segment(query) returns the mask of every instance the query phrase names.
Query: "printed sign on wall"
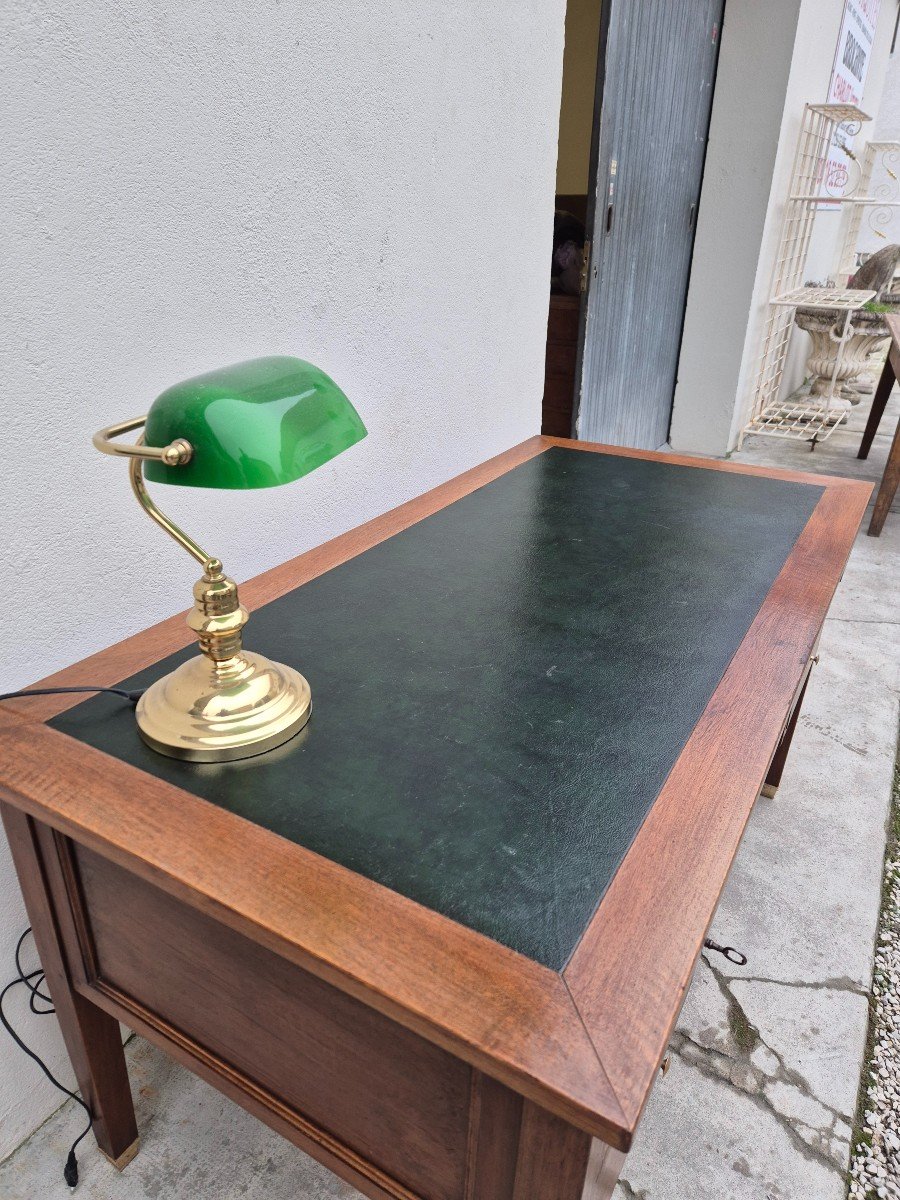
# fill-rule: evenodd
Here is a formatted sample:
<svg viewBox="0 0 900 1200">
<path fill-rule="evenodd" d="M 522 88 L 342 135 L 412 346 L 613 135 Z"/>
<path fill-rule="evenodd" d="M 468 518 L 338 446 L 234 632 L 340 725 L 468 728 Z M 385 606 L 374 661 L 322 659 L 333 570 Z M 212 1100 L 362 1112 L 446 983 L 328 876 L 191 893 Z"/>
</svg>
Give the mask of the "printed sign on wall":
<svg viewBox="0 0 900 1200">
<path fill-rule="evenodd" d="M 860 106 L 875 36 L 880 0 L 846 0 L 839 35 L 827 102 Z M 834 196 L 841 195 L 851 178 L 852 148 L 853 137 L 845 126 L 838 126 L 835 131 L 825 170 L 823 194 Z"/>
</svg>

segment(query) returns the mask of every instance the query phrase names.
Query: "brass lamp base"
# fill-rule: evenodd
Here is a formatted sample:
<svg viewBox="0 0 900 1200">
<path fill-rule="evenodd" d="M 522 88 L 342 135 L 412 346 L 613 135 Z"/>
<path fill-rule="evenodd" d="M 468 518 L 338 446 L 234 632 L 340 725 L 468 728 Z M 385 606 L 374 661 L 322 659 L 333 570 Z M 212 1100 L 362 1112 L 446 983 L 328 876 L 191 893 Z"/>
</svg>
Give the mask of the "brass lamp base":
<svg viewBox="0 0 900 1200">
<path fill-rule="evenodd" d="M 294 669 L 242 649 L 242 630 L 248 619 L 247 610 L 240 604 L 236 583 L 223 573 L 221 561 L 208 557 L 204 574 L 194 587 L 194 604 L 186 623 L 198 636 L 202 654 L 183 664 L 148 688 L 137 703 L 136 717 L 140 735 L 151 748 L 170 757 L 198 762 L 222 762 L 252 757 L 281 745 L 300 731 L 311 717 L 311 691 L 306 679 Z"/>
<path fill-rule="evenodd" d="M 218 762 L 236 760 L 264 753 L 286 742 L 305 726 L 311 714 L 311 693 L 306 679 L 291 667 L 271 661 L 259 655 L 241 650 L 235 657 L 218 663 L 203 655 L 195 657 L 149 687 L 137 704 L 136 717 L 141 738 L 153 749 L 169 757 L 198 762 Z"/>
</svg>

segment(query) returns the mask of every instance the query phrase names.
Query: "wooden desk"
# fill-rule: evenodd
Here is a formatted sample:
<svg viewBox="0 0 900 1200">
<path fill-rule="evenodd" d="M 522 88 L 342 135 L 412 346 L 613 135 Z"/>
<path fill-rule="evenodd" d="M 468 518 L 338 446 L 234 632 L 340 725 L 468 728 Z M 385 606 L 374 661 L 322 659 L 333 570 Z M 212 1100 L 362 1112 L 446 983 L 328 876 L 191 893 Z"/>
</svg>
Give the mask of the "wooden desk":
<svg viewBox="0 0 900 1200">
<path fill-rule="evenodd" d="M 885 320 L 891 335 L 889 350 L 875 394 L 858 455 L 861 460 L 867 458 L 893 388 L 900 375 L 900 315 L 886 315 Z M 869 536 L 879 536 L 900 483 L 900 420 L 898 422 L 877 495 L 868 531 Z"/>
<path fill-rule="evenodd" d="M 101 1149 L 120 1167 L 135 1153 L 137 1132 L 116 1021 L 130 1025 L 369 1196 L 383 1200 L 590 1200 L 609 1197 L 653 1083 L 747 818 L 772 765 L 776 776 L 817 637 L 872 489 L 856 482 L 536 438 L 246 585 L 249 646 L 300 666 L 311 680 L 315 708 L 308 730 L 277 752 L 241 763 L 206 766 L 160 758 L 139 742 L 130 709 L 113 697 L 16 700 L 0 712 L 0 794 L 6 826 L 49 987 Z M 149 682 L 190 639 L 178 617 L 57 674 L 48 684 Z"/>
</svg>

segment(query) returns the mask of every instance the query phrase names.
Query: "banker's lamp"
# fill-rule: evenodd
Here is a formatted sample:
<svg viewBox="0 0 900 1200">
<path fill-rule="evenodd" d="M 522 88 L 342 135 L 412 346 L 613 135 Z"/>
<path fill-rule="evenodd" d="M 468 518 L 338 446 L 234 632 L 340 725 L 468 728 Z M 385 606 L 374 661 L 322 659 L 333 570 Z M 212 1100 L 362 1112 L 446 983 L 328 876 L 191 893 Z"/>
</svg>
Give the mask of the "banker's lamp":
<svg viewBox="0 0 900 1200">
<path fill-rule="evenodd" d="M 131 487 L 146 513 L 203 566 L 203 575 L 194 588 L 194 606 L 186 621 L 199 638 L 201 653 L 153 684 L 141 697 L 135 710 L 140 734 L 153 749 L 171 757 L 203 762 L 233 760 L 257 755 L 282 744 L 301 730 L 310 717 L 311 695 L 308 683 L 296 670 L 242 649 L 242 631 L 249 615 L 239 601 L 236 583 L 224 575 L 221 561 L 207 553 L 158 509 L 146 488 L 144 479 L 156 483 L 228 489 L 258 489 L 288 483 L 307 475 L 365 437 L 367 431 L 352 404 L 328 376 L 309 363 L 289 357 L 267 357 L 247 361 L 192 378 L 167 389 L 153 403 L 147 415 L 104 428 L 95 435 L 94 444 L 101 452 L 130 458 Z M 135 445 L 122 444 L 113 439 L 143 427 Z"/>
</svg>

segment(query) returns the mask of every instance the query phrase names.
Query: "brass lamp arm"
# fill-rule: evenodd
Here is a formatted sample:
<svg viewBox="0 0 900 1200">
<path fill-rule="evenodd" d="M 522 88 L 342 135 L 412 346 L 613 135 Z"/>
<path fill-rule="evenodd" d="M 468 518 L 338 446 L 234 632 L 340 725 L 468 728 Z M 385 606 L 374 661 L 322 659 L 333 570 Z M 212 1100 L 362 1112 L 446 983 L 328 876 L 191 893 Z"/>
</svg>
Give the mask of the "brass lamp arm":
<svg viewBox="0 0 900 1200">
<path fill-rule="evenodd" d="M 151 518 L 202 565 L 209 576 L 214 579 L 221 576 L 222 570 L 221 560 L 209 555 L 188 535 L 159 509 L 147 491 L 142 472 L 142 457 L 132 456 L 130 467 L 130 479 L 133 492 L 144 510 Z"/>
<path fill-rule="evenodd" d="M 188 535 L 159 509 L 147 491 L 142 472 L 142 462 L 147 459 L 160 460 L 170 466 L 184 465 L 191 460 L 193 449 L 185 439 L 178 439 L 165 447 L 151 447 L 144 445 L 142 433 L 134 444 L 115 443 L 112 439 L 145 426 L 146 417 L 140 416 L 103 428 L 93 436 L 94 447 L 107 455 L 130 458 L 130 480 L 133 491 L 144 512 L 202 565 L 212 580 L 221 577 L 222 567 L 220 560 L 208 554 Z"/>
<path fill-rule="evenodd" d="M 146 416 L 140 416 L 100 429 L 93 437 L 93 445 L 101 452 L 112 456 L 159 460 L 170 466 L 184 465 L 190 461 L 193 451 L 191 444 L 184 439 L 178 439 L 164 447 L 152 447 L 144 445 L 142 436 L 135 444 L 116 443 L 113 439 L 143 427 L 146 422 Z"/>
</svg>

